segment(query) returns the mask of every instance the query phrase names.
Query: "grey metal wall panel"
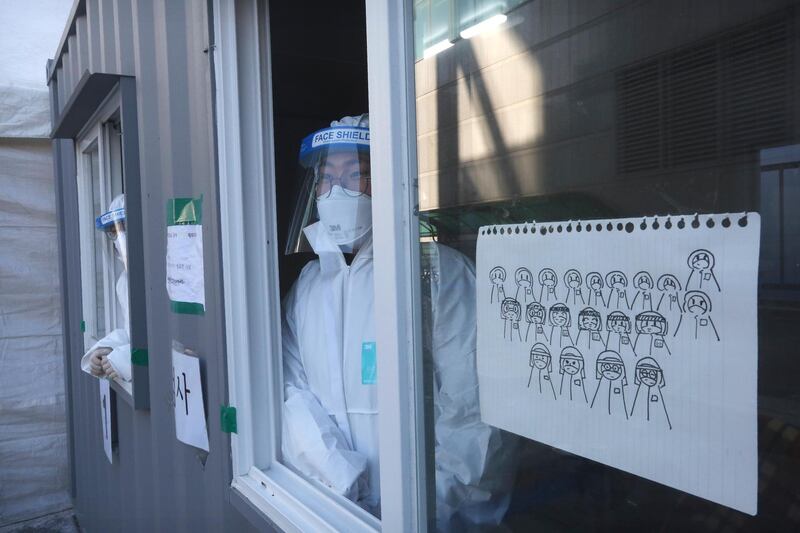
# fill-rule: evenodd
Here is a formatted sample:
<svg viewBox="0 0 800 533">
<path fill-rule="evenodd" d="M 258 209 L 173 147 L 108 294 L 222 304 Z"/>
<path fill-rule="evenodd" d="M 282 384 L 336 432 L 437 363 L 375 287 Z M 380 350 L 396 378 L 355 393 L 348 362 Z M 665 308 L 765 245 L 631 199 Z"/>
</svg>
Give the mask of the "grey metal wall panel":
<svg viewBox="0 0 800 533">
<path fill-rule="evenodd" d="M 253 526 L 229 503 L 230 477 L 230 438 L 219 428 L 219 406 L 227 402 L 219 231 L 210 65 L 207 50 L 210 44 L 208 4 L 189 0 L 82 0 L 85 11 L 77 8 L 74 26 L 54 64 L 63 61 L 51 78 L 55 124 L 82 71 L 134 75 L 137 103 L 143 249 L 149 363 L 150 411 L 135 410 L 119 398 L 116 405 L 118 448 L 111 466 L 103 454 L 96 380 L 82 373 L 78 364 L 84 348 L 79 326 L 82 315 L 74 148 L 72 141 L 54 140 L 59 200 L 64 325 L 73 453 L 75 503 L 81 525 L 89 531 L 250 531 Z M 166 202 L 171 197 L 203 196 L 203 218 L 206 288 L 206 313 L 203 317 L 171 314 L 165 286 Z M 208 456 L 176 441 L 172 410 L 171 341 L 178 340 L 199 355 L 204 373 L 210 452 Z"/>
</svg>

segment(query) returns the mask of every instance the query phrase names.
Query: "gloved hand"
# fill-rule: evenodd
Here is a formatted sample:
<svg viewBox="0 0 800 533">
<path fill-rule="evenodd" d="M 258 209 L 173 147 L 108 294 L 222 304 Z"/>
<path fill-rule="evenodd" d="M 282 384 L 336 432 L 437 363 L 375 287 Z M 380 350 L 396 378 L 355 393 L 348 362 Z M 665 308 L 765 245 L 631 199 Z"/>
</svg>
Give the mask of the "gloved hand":
<svg viewBox="0 0 800 533">
<path fill-rule="evenodd" d="M 90 369 L 92 376 L 101 377 L 105 374 L 104 365 L 107 361 L 106 357 L 113 349 L 106 347 L 98 347 L 89 356 Z"/>
<path fill-rule="evenodd" d="M 117 372 L 112 365 L 108 357 L 103 356 L 102 361 L 102 366 L 103 374 L 108 378 L 113 380 L 118 378 L 119 376 Z"/>
</svg>

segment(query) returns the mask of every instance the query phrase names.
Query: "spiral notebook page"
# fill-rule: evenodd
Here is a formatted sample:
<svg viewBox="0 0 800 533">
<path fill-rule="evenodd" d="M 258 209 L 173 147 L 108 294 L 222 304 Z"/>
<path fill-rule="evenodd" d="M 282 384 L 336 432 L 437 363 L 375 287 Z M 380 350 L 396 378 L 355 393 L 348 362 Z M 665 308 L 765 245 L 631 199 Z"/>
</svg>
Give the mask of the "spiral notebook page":
<svg viewBox="0 0 800 533">
<path fill-rule="evenodd" d="M 478 368 L 482 420 L 491 425 L 750 514 L 757 514 L 757 284 L 760 220 L 756 213 L 491 226 L 480 228 L 477 246 Z"/>
</svg>

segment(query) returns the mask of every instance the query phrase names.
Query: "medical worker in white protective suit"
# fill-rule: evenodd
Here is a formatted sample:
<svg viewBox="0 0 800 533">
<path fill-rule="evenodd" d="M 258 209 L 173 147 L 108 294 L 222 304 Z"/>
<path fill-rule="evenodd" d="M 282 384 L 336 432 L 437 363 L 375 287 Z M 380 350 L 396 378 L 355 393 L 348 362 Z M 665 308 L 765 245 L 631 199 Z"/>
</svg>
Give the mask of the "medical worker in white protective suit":
<svg viewBox="0 0 800 533">
<path fill-rule="evenodd" d="M 299 158 L 306 177 L 287 246 L 287 253 L 312 249 L 319 258 L 307 264 L 284 301 L 283 329 L 285 395 L 282 448 L 284 460 L 310 478 L 315 479 L 378 515 L 380 507 L 377 392 L 376 357 L 380 357 L 380 347 L 375 345 L 371 188 L 368 115 L 345 117 L 303 139 Z M 477 375 L 475 367 L 476 331 L 475 274 L 474 265 L 461 254 L 445 246 L 430 244 L 424 255 L 431 257 L 431 293 L 434 376 L 434 403 L 437 521 L 441 529 L 453 529 L 456 524 L 498 524 L 508 507 L 513 476 L 510 464 L 514 438 L 480 422 Z"/>
<path fill-rule="evenodd" d="M 92 346 L 81 359 L 81 366 L 82 370 L 96 377 L 105 377 L 111 379 L 118 379 L 128 382 L 132 381 L 131 360 L 131 351 L 129 331 L 129 310 L 127 264 L 128 259 L 125 223 L 125 200 L 124 195 L 118 195 L 111 203 L 107 212 L 97 217 L 95 224 L 97 230 L 104 231 L 107 237 L 113 241 L 115 252 L 115 257 L 123 263 L 123 269 L 116 283 L 116 294 L 119 305 L 123 327 L 114 329 Z"/>
</svg>

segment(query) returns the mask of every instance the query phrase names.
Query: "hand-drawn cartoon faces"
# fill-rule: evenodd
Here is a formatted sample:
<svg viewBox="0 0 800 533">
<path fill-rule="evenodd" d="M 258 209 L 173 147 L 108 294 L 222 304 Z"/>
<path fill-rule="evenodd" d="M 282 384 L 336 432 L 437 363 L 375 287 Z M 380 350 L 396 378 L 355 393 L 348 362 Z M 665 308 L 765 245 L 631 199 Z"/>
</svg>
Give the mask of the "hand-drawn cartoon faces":
<svg viewBox="0 0 800 533">
<path fill-rule="evenodd" d="M 630 334 L 632 330 L 631 323 L 629 317 L 620 311 L 614 311 L 607 316 L 606 321 L 606 327 L 607 331 L 620 334 Z"/>
<path fill-rule="evenodd" d="M 624 273 L 620 271 L 612 271 L 607 274 L 606 279 L 606 284 L 609 288 L 609 294 L 606 303 L 609 308 L 616 309 L 630 309 L 627 293 L 628 279 Z"/>
<path fill-rule="evenodd" d="M 665 384 L 663 372 L 657 362 L 652 357 L 643 357 L 637 364 L 635 370 L 635 377 L 634 384 L 639 385 L 643 384 L 649 387 L 655 387 L 653 386 L 663 387 Z"/>
<path fill-rule="evenodd" d="M 564 275 L 564 282 L 566 286 L 573 289 L 580 288 L 582 281 L 582 276 L 577 270 L 573 269 L 568 269 Z"/>
<path fill-rule="evenodd" d="M 489 275 L 492 286 L 490 297 L 490 303 L 501 302 L 505 298 L 504 287 L 504 283 L 506 279 L 506 272 L 504 268 L 500 266 L 492 268 Z"/>
<path fill-rule="evenodd" d="M 578 326 L 579 330 L 584 330 L 598 332 L 602 330 L 602 319 L 600 313 L 592 308 L 588 307 L 579 312 L 578 319 Z"/>
<path fill-rule="evenodd" d="M 530 302 L 526 307 L 526 321 L 529 323 L 544 324 L 545 320 L 546 312 L 545 307 L 537 302 Z"/>
<path fill-rule="evenodd" d="M 653 278 L 648 272 L 643 271 L 636 274 L 633 279 L 634 286 L 638 289 L 643 291 L 652 289 L 654 285 Z"/>
<path fill-rule="evenodd" d="M 534 335 L 533 340 L 538 341 L 542 339 L 549 343 L 549 340 L 543 326 L 545 322 L 546 315 L 546 311 L 545 307 L 537 302 L 531 302 L 526 307 L 526 319 L 528 326 L 526 333 L 526 341 L 527 343 L 532 327 L 534 330 Z"/>
<path fill-rule="evenodd" d="M 589 290 L 587 304 L 591 306 L 600 307 L 606 307 L 605 297 L 603 295 L 604 284 L 603 277 L 597 272 L 591 272 L 585 277 L 586 284 Z"/>
<path fill-rule="evenodd" d="M 678 291 L 682 289 L 681 285 L 679 281 L 674 275 L 670 274 L 664 274 L 658 278 L 656 286 L 659 291 L 666 292 Z"/>
<path fill-rule="evenodd" d="M 684 298 L 684 310 L 690 317 L 694 319 L 694 338 L 696 340 L 705 335 L 713 335 L 716 340 L 720 342 L 720 337 L 711 315 L 712 305 L 711 300 L 705 292 L 694 290 L 685 293 Z M 683 316 L 682 314 L 674 335 L 676 336 L 680 330 L 683 323 Z"/>
<path fill-rule="evenodd" d="M 501 304 L 501 317 L 504 321 L 504 337 L 511 341 L 513 341 L 515 337 L 521 341 L 521 334 L 519 330 L 519 323 L 521 316 L 521 306 L 519 302 L 512 298 L 505 298 Z"/>
<path fill-rule="evenodd" d="M 576 375 L 580 373 L 581 378 L 585 378 L 584 360 L 582 355 L 578 349 L 574 347 L 567 347 L 562 350 L 559 361 L 559 365 L 560 373 L 565 373 L 569 375 Z"/>
<path fill-rule="evenodd" d="M 569 308 L 563 304 L 556 304 L 551 306 L 549 312 L 549 319 L 552 326 L 561 327 L 567 327 L 571 326 L 571 316 Z"/>
<path fill-rule="evenodd" d="M 679 291 L 683 289 L 678 279 L 673 274 L 664 274 L 657 279 L 656 287 L 661 293 L 656 310 L 661 312 L 663 307 L 664 312 L 682 312 L 681 304 L 679 300 Z"/>
<path fill-rule="evenodd" d="M 512 298 L 505 298 L 501 304 L 501 317 L 505 320 L 510 320 L 518 322 L 521 317 L 521 307 L 520 303 L 516 300 Z"/>
<path fill-rule="evenodd" d="M 567 295 L 565 300 L 567 304 L 576 305 L 580 302 L 580 304 L 585 305 L 585 300 L 582 293 L 581 288 L 583 281 L 581 274 L 576 269 L 568 269 L 563 276 L 564 282 L 567 287 Z"/>
<path fill-rule="evenodd" d="M 666 341 L 665 336 L 668 332 L 668 324 L 664 316 L 654 311 L 646 311 L 636 315 L 635 322 L 635 327 L 637 334 L 634 344 L 634 351 L 638 354 L 657 355 L 672 354 Z M 640 347 L 640 340 L 644 340 L 644 342 Z"/>
<path fill-rule="evenodd" d="M 663 372 L 656 360 L 651 357 L 645 357 L 639 360 L 635 368 L 634 384 L 637 388 L 630 414 L 633 418 L 637 405 L 641 406 L 639 411 L 644 413 L 646 420 L 650 422 L 661 419 L 665 421 L 671 431 L 672 427 L 662 391 L 666 384 Z M 641 390 L 646 387 L 645 391 Z"/>
<path fill-rule="evenodd" d="M 628 418 L 627 407 L 625 401 L 625 389 L 627 382 L 625 367 L 622 359 L 618 353 L 612 350 L 606 350 L 599 354 L 595 365 L 597 385 L 591 404 L 592 409 L 597 404 L 606 410 L 609 415 L 623 413 L 626 419 Z"/>
<path fill-rule="evenodd" d="M 530 354 L 529 365 L 531 369 L 528 382 L 528 388 L 530 388 L 534 371 L 538 370 L 538 385 L 537 390 L 541 395 L 545 390 L 549 389 L 555 401 L 556 396 L 550 375 L 552 371 L 552 359 L 549 349 L 543 343 L 536 343 L 532 348 Z"/>
<path fill-rule="evenodd" d="M 541 287 L 540 290 L 540 295 L 539 302 L 545 302 L 554 301 L 557 299 L 556 292 L 556 288 L 558 281 L 557 276 L 554 270 L 550 268 L 543 268 L 539 273 L 538 280 Z"/>
<path fill-rule="evenodd" d="M 638 314 L 635 318 L 635 325 L 637 333 L 642 334 L 666 335 L 668 332 L 668 325 L 664 316 L 654 311 L 647 311 Z"/>
<path fill-rule="evenodd" d="M 517 300 L 521 298 L 523 302 L 527 302 L 533 299 L 532 287 L 533 283 L 533 277 L 530 271 L 524 267 L 520 267 L 515 272 L 515 282 L 517 286 L 516 296 Z"/>
<path fill-rule="evenodd" d="M 548 370 L 552 369 L 552 358 L 549 350 L 543 343 L 536 343 L 532 348 L 530 354 L 530 366 L 540 370 L 548 369 Z"/>
<path fill-rule="evenodd" d="M 624 383 L 627 384 L 625 373 L 625 366 L 619 354 L 610 350 L 608 350 L 601 353 L 598 357 L 596 364 L 596 380 L 607 379 L 605 380 L 614 381 L 622 378 Z"/>
<path fill-rule="evenodd" d="M 628 281 L 627 277 L 623 272 L 619 271 L 612 271 L 607 274 L 606 279 L 606 286 L 616 289 L 622 289 L 628 287 Z"/>
<path fill-rule="evenodd" d="M 684 296 L 684 308 L 687 313 L 696 316 L 703 316 L 707 314 L 711 311 L 711 301 L 707 294 L 701 291 L 695 291 L 688 291 Z"/>
<path fill-rule="evenodd" d="M 714 272 L 715 261 L 714 255 L 709 251 L 704 249 L 699 249 L 694 251 L 688 256 L 687 263 L 691 271 L 686 283 L 686 289 L 703 289 L 705 284 L 707 286 L 713 282 L 719 292 L 721 289 Z"/>
<path fill-rule="evenodd" d="M 588 405 L 588 399 L 586 395 L 584 384 L 585 380 L 585 368 L 583 356 L 579 350 L 573 346 L 568 346 L 563 349 L 560 355 L 559 362 L 559 372 L 561 376 L 560 389 L 559 394 L 563 396 L 568 396 L 570 400 L 583 398 Z"/>
</svg>

